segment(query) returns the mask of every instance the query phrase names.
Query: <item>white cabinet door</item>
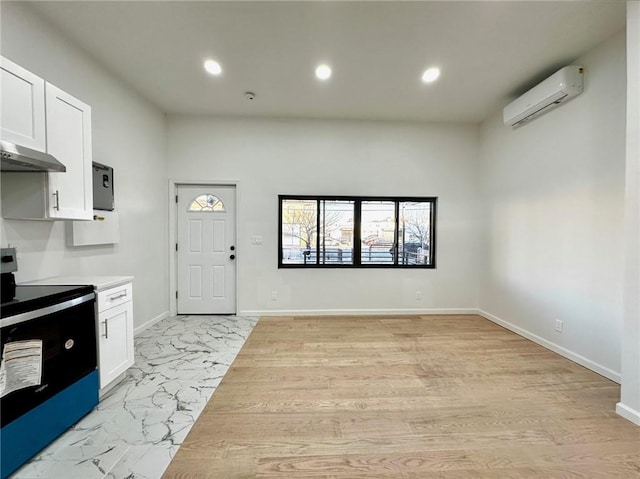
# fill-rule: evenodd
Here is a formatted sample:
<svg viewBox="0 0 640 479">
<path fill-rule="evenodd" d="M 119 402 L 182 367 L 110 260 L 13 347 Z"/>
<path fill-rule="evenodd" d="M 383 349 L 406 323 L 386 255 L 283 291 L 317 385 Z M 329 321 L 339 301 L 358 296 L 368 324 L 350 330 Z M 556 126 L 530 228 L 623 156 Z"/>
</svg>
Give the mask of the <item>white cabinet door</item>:
<svg viewBox="0 0 640 479">
<path fill-rule="evenodd" d="M 104 388 L 132 365 L 134 361 L 133 326 L 133 302 L 129 301 L 99 313 L 99 363 L 100 389 Z"/>
<path fill-rule="evenodd" d="M 41 151 L 46 151 L 45 115 L 45 87 L 44 80 L 35 75 L 4 57 L 0 57 L 0 136 L 2 140 L 22 145 Z"/>
<path fill-rule="evenodd" d="M 91 108 L 87 105 L 51 84 L 46 83 L 46 92 L 47 151 L 65 165 L 67 169 L 65 173 L 48 173 L 49 217 L 55 219 L 93 219 L 92 173 Z"/>
</svg>

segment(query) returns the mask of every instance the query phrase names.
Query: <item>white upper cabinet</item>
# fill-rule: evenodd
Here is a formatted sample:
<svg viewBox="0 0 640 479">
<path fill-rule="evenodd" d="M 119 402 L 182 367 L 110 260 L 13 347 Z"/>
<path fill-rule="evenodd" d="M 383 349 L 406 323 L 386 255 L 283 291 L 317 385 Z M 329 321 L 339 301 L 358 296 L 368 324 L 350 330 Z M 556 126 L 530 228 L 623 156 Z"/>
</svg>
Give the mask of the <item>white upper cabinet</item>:
<svg viewBox="0 0 640 479">
<path fill-rule="evenodd" d="M 1 104 L 0 137 L 4 140 L 49 153 L 66 166 L 66 172 L 2 172 L 2 217 L 16 219 L 56 219 L 91 220 L 93 216 L 91 114 L 90 106 L 36 76 L 7 59 L 1 57 L 2 79 L 0 95 Z"/>
<path fill-rule="evenodd" d="M 0 56 L 0 70 L 1 74 L 0 81 L 1 89 L 0 105 L 1 112 L 0 135 L 3 140 L 22 145 L 40 151 L 46 152 L 45 114 L 45 89 L 44 80 L 5 58 Z"/>
<path fill-rule="evenodd" d="M 92 163 L 91 126 L 91 107 L 52 85 L 46 82 L 47 152 L 61 161 L 67 168 L 66 173 L 49 173 L 48 184 L 50 197 L 49 214 L 50 218 L 73 219 L 93 219 Z"/>
</svg>

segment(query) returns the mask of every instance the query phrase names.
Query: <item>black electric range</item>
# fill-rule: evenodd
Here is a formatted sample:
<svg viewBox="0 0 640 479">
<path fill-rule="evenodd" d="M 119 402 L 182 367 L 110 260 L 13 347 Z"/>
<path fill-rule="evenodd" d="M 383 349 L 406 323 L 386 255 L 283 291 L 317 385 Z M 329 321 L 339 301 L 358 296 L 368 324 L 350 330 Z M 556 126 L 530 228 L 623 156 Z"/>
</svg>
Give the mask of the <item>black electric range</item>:
<svg viewBox="0 0 640 479">
<path fill-rule="evenodd" d="M 95 293 L 92 285 L 16 285 L 13 273 L 18 270 L 15 249 L 2 247 L 0 254 L 0 366 L 3 370 L 3 380 L 0 384 L 0 457 L 0 478 L 5 478 L 95 407 L 98 402 L 99 376 L 97 368 Z"/>
<path fill-rule="evenodd" d="M 7 318 L 24 313 L 35 311 L 64 303 L 84 296 L 93 293 L 93 287 L 89 285 L 85 286 L 71 285 L 16 285 L 14 275 L 18 268 L 15 248 L 1 248 L 0 253 L 0 277 L 1 281 L 0 288 L 0 318 Z"/>
<path fill-rule="evenodd" d="M 39 285 L 17 285 L 15 288 L 15 294 L 13 298 L 2 298 L 2 302 L 0 305 L 0 318 L 5 318 L 23 313 L 37 310 L 58 304 L 93 293 L 94 289 L 93 286 L 87 285 L 83 286 Z"/>
</svg>

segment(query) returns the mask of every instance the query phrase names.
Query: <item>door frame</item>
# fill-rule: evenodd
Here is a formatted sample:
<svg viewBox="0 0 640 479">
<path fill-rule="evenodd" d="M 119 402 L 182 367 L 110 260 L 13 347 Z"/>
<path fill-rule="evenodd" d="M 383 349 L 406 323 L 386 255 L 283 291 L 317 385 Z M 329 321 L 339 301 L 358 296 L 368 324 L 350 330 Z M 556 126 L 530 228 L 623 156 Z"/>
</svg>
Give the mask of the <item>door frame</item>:
<svg viewBox="0 0 640 479">
<path fill-rule="evenodd" d="M 236 205 L 235 222 L 235 228 L 236 248 L 239 250 L 240 239 L 239 234 L 239 221 L 241 212 L 239 200 L 240 183 L 236 180 L 212 180 L 208 181 L 198 180 L 179 180 L 169 179 L 168 189 L 169 219 L 169 242 L 168 246 L 169 262 L 169 310 L 170 316 L 177 316 L 177 302 L 176 298 L 177 284 L 177 253 L 175 246 L 177 239 L 177 204 L 175 200 L 179 186 L 202 186 L 206 187 L 225 186 L 235 186 L 235 201 Z M 242 254 L 236 256 L 235 265 L 236 270 L 235 281 L 235 313 L 237 316 L 239 309 L 239 289 L 240 265 Z"/>
</svg>

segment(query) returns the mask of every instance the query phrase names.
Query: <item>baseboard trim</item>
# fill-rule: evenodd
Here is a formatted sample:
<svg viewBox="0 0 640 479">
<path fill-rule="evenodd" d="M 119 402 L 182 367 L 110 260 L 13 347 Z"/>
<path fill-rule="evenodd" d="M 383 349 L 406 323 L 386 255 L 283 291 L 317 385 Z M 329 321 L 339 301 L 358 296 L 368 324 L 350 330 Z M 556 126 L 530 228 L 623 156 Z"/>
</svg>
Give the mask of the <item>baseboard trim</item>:
<svg viewBox="0 0 640 479">
<path fill-rule="evenodd" d="M 622 417 L 626 419 L 639 426 L 640 426 L 640 411 L 635 410 L 627 406 L 621 402 L 616 404 L 616 413 Z"/>
<path fill-rule="evenodd" d="M 243 316 L 323 316 L 348 315 L 367 315 L 371 316 L 380 315 L 445 315 L 468 314 L 478 314 L 477 308 L 442 308 L 440 309 L 337 309 L 315 310 L 247 310 L 239 312 L 238 315 Z"/>
<path fill-rule="evenodd" d="M 564 357 L 593 371 L 619 384 L 621 383 L 621 374 L 559 345 L 543 338 L 527 330 L 522 328 L 483 310 L 478 309 L 476 313 L 487 319 L 509 330 L 534 342 L 546 348 L 559 354 Z"/>
<path fill-rule="evenodd" d="M 166 311 L 139 326 L 134 329 L 134 336 L 138 335 L 138 334 L 147 329 L 153 325 L 166 318 L 169 317 L 169 313 L 170 312 Z"/>
</svg>

